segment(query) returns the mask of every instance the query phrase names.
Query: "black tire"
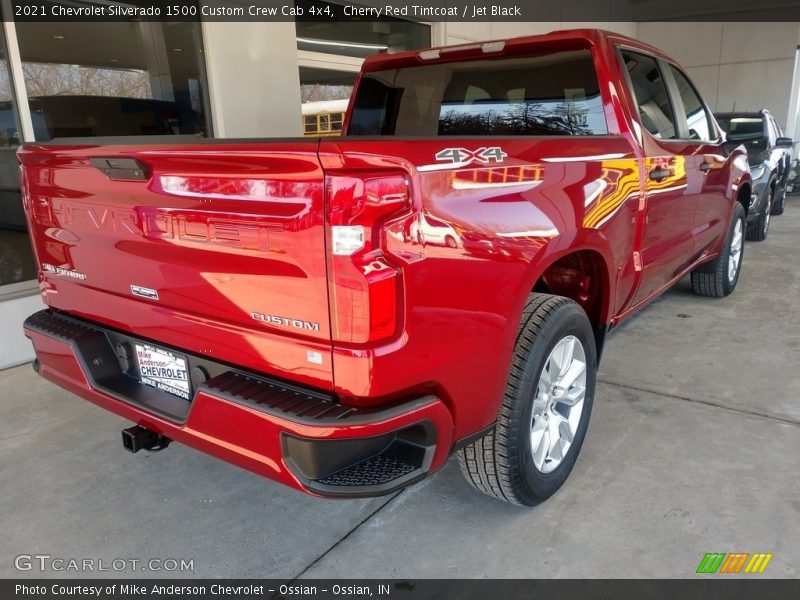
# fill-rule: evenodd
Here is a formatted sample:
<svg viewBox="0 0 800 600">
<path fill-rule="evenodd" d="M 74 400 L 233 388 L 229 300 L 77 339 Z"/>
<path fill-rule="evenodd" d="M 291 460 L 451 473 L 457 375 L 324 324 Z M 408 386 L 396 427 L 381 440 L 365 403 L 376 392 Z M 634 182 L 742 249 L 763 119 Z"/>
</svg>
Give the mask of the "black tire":
<svg viewBox="0 0 800 600">
<path fill-rule="evenodd" d="M 773 201 L 774 188 L 770 185 L 765 192 L 766 195 L 762 211 L 758 218 L 747 228 L 747 240 L 752 241 L 762 241 L 767 238 Z"/>
<path fill-rule="evenodd" d="M 784 185 L 781 190 L 776 196 L 772 204 L 771 209 L 771 214 L 775 216 L 783 214 L 785 209 L 786 195 L 786 186 Z"/>
<path fill-rule="evenodd" d="M 458 244 L 454 237 L 453 237 L 449 235 L 445 237 L 445 242 L 447 247 L 452 248 L 456 248 Z"/>
<path fill-rule="evenodd" d="M 744 209 L 739 202 L 735 202 L 731 222 L 722 250 L 716 259 L 697 268 L 691 274 L 691 283 L 694 293 L 702 296 L 713 297 L 725 297 L 731 294 L 735 289 L 740 275 L 744 249 L 744 243 L 741 244 L 738 266 L 732 279 L 728 276 L 728 269 L 731 252 L 731 244 L 737 221 L 741 223 L 742 233 L 746 231 L 746 217 Z"/>
<path fill-rule="evenodd" d="M 594 335 L 590 322 L 582 308 L 572 300 L 563 297 L 536 293 L 530 295 L 525 307 L 518 332 L 515 350 L 501 408 L 494 428 L 473 443 L 458 451 L 458 458 L 461 469 L 468 482 L 479 491 L 510 503 L 520 505 L 535 505 L 553 495 L 565 482 L 575 463 L 587 431 L 595 392 L 597 363 Z M 550 472 L 541 472 L 534 463 L 531 436 L 534 398 L 540 378 L 553 348 L 568 336 L 574 336 L 580 343 L 586 358 L 586 378 L 583 405 L 572 442 L 557 467 Z"/>
</svg>

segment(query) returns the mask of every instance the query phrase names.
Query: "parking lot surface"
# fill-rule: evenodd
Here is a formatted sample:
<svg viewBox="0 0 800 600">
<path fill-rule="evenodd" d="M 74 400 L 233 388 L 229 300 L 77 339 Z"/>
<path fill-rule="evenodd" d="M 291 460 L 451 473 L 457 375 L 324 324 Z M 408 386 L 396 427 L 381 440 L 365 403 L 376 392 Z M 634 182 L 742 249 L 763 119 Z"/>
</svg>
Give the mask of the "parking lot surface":
<svg viewBox="0 0 800 600">
<path fill-rule="evenodd" d="M 721 300 L 695 297 L 686 280 L 614 332 L 606 345 L 592 420 L 582 453 L 568 483 L 549 501 L 535 508 L 513 507 L 474 492 L 462 478 L 455 459 L 434 476 L 391 497 L 355 501 L 318 501 L 177 444 L 158 454 L 130 454 L 122 450 L 119 431 L 130 424 L 40 379 L 27 365 L 0 372 L 0 525 L 0 577 L 140 576 L 433 578 L 438 577 L 691 577 L 706 552 L 769 552 L 775 555 L 762 577 L 800 577 L 800 370 L 800 198 L 788 197 L 786 214 L 773 219 L 768 240 L 746 245 L 742 276 L 734 296 Z M 16 570 L 15 556 L 37 554 L 78 559 L 192 560 L 192 572 L 126 570 L 97 572 Z"/>
</svg>

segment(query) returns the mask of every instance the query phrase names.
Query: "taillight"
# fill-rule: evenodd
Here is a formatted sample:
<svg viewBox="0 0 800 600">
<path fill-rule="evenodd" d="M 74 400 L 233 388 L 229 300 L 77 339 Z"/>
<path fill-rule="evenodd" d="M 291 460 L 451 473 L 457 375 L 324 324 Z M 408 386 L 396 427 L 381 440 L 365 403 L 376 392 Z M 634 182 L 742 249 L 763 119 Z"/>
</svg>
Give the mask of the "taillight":
<svg viewBox="0 0 800 600">
<path fill-rule="evenodd" d="M 389 223 L 407 212 L 412 204 L 407 176 L 398 174 L 346 174 L 326 177 L 327 216 L 329 231 L 329 268 L 332 329 L 334 339 L 341 342 L 364 343 L 387 338 L 396 332 L 399 323 L 402 291 L 401 272 L 383 253 L 382 244 Z"/>
</svg>

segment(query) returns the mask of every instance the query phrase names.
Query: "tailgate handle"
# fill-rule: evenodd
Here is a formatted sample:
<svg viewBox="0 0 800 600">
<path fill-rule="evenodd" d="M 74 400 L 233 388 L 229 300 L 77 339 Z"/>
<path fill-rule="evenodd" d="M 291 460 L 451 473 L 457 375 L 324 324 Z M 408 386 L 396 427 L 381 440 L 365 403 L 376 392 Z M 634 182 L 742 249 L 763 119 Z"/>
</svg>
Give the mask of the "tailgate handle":
<svg viewBox="0 0 800 600">
<path fill-rule="evenodd" d="M 108 158 L 91 158 L 90 161 L 93 166 L 104 173 L 110 180 L 137 181 L 143 181 L 149 179 L 149 172 L 147 166 L 136 159 L 130 158 L 123 158 L 112 157 Z"/>
</svg>

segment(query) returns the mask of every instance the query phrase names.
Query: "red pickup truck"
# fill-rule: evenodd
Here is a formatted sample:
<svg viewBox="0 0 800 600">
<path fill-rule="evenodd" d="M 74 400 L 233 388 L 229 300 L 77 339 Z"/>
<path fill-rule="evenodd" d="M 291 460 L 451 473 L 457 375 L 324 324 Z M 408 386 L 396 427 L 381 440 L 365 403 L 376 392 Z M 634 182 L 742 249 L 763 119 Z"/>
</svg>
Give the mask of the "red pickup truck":
<svg viewBox="0 0 800 600">
<path fill-rule="evenodd" d="M 455 451 L 467 479 L 479 490 L 512 503 L 531 505 L 553 494 L 568 477 L 584 440 L 595 394 L 597 367 L 606 332 L 688 274 L 698 295 L 724 297 L 734 290 L 741 269 L 743 230 L 752 187 L 744 150 L 724 145 L 718 125 L 686 75 L 668 56 L 639 41 L 596 30 L 571 30 L 539 36 L 373 56 L 364 62 L 349 106 L 343 138 L 312 140 L 208 140 L 186 143 L 98 145 L 84 142 L 29 144 L 19 149 L 25 206 L 38 262 L 42 297 L 49 308 L 28 318 L 24 327 L 36 350 L 35 368 L 43 377 L 137 424 L 122 433 L 127 450 L 159 450 L 173 439 L 310 494 L 329 497 L 362 497 L 393 492 L 438 470 Z"/>
</svg>

